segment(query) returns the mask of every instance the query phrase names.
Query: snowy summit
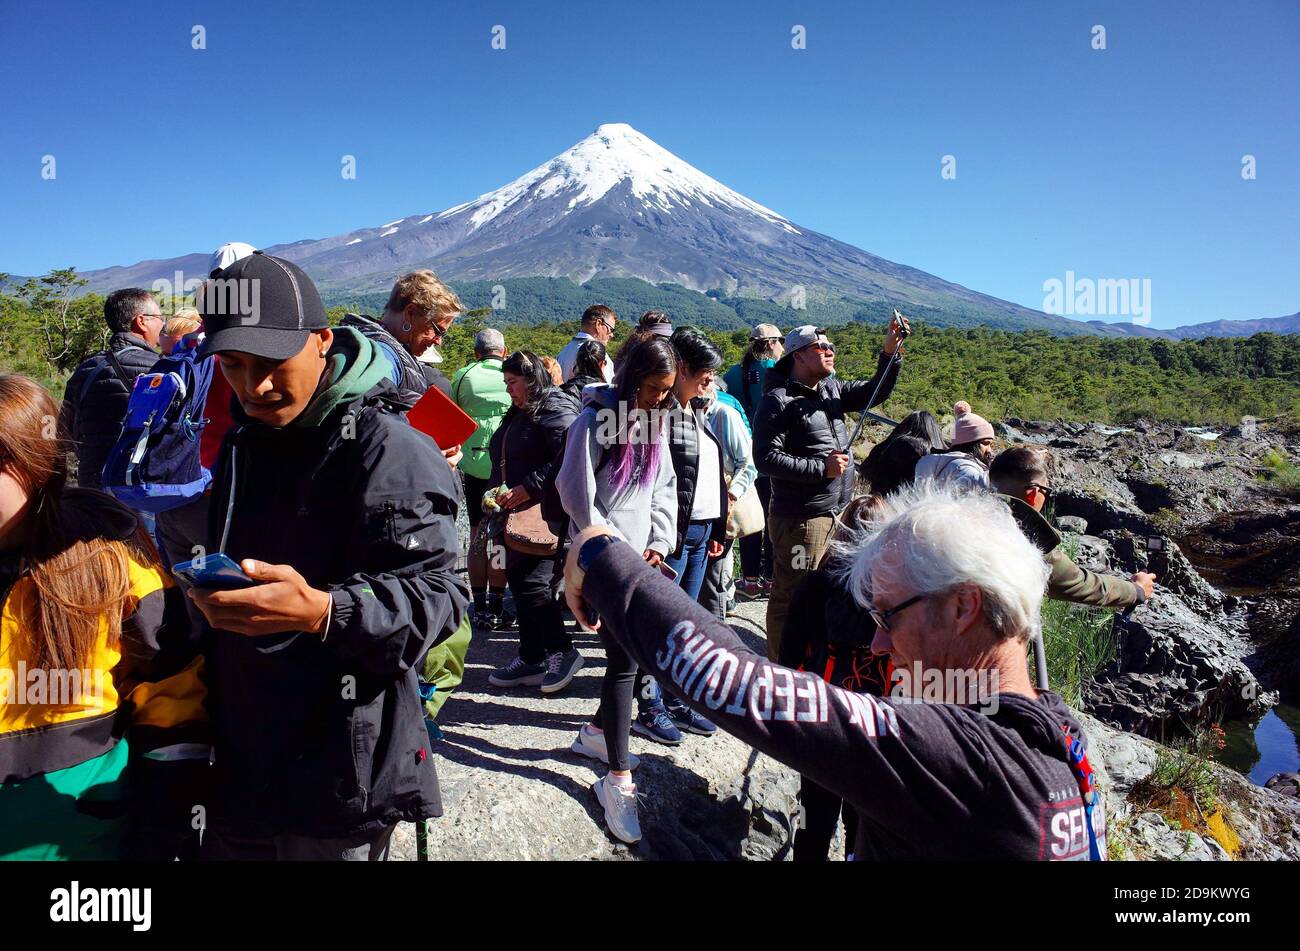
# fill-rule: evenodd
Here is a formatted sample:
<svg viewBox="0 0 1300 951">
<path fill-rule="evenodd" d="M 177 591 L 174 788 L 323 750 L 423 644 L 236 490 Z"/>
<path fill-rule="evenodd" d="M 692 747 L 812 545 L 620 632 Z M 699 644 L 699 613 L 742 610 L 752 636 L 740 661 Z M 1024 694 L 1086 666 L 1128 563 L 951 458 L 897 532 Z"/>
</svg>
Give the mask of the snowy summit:
<svg viewBox="0 0 1300 951">
<path fill-rule="evenodd" d="M 470 210 L 472 228 L 481 227 L 521 200 L 533 201 L 568 194 L 567 211 L 597 202 L 618 185 L 628 181 L 632 196 L 668 214 L 676 207 L 690 207 L 695 201 L 709 207 L 725 206 L 758 215 L 793 234 L 799 233 L 783 216 L 739 194 L 677 157 L 626 123 L 607 123 L 560 155 L 506 185 L 469 202 L 445 210 L 437 216 L 443 219 Z"/>
</svg>

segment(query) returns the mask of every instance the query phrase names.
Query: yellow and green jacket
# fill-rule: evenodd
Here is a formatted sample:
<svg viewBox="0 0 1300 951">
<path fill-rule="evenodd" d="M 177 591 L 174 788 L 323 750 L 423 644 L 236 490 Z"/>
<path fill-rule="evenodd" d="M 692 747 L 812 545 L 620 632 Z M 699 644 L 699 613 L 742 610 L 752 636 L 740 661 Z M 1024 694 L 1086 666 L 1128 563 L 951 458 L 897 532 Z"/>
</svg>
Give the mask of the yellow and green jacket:
<svg viewBox="0 0 1300 951">
<path fill-rule="evenodd" d="M 50 672 L 38 668 L 26 621 L 36 606 L 35 585 L 20 566 L 0 564 L 0 859 L 117 858 L 121 854 L 133 797 L 127 770 L 129 758 L 176 744 L 207 741 L 201 666 L 179 587 L 157 566 L 130 560 L 130 595 L 123 611 L 121 644 L 109 645 L 107 616 L 101 620 L 101 634 L 83 670 Z"/>
</svg>

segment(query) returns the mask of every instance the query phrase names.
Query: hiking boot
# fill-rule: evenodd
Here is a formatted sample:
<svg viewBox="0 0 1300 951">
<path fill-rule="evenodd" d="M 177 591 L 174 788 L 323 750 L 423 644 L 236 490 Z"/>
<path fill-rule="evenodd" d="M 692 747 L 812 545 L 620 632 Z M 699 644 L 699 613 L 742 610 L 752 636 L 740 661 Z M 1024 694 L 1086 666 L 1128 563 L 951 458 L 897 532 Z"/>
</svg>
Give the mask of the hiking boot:
<svg viewBox="0 0 1300 951">
<path fill-rule="evenodd" d="M 668 715 L 672 722 L 681 730 L 698 735 L 707 736 L 713 735 L 717 729 L 716 725 L 690 708 L 690 707 L 674 698 L 665 698 L 665 705 Z"/>
<path fill-rule="evenodd" d="M 631 727 L 632 731 L 644 737 L 665 745 L 678 745 L 684 740 L 681 732 L 669 716 L 664 704 L 661 702 L 649 705 L 639 712 Z"/>
<path fill-rule="evenodd" d="M 604 733 L 591 730 L 589 725 L 584 725 L 578 732 L 578 736 L 570 747 L 571 751 L 609 765 L 607 741 Z M 639 765 L 639 759 L 636 755 L 629 752 L 629 770 L 635 770 Z"/>
<path fill-rule="evenodd" d="M 584 665 L 584 657 L 575 649 L 571 649 L 565 652 L 559 652 L 549 655 L 546 660 L 546 673 L 541 683 L 541 693 L 548 694 L 559 692 L 569 685 L 574 676 Z"/>
<path fill-rule="evenodd" d="M 611 776 L 607 775 L 593 784 L 592 789 L 604 811 L 605 822 L 611 834 L 627 844 L 635 844 L 641 839 L 641 833 L 637 811 L 635 785 L 621 786 L 611 781 Z"/>
<path fill-rule="evenodd" d="M 547 672 L 547 668 L 539 664 L 529 664 L 523 661 L 521 657 L 516 657 L 509 665 L 499 668 L 489 675 L 488 680 L 490 685 L 498 687 L 529 686 L 539 686 L 543 681 Z"/>
<path fill-rule="evenodd" d="M 736 583 L 736 588 L 737 596 L 752 600 L 760 596 L 763 591 L 762 584 L 760 579 L 744 578 Z"/>
</svg>

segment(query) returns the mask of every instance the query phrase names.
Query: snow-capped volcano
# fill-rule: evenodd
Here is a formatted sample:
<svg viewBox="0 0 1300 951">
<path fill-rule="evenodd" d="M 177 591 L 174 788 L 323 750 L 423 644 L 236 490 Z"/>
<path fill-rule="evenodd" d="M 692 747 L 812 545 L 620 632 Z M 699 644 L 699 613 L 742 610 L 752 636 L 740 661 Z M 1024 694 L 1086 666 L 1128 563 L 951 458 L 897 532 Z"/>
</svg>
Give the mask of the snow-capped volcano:
<svg viewBox="0 0 1300 951">
<path fill-rule="evenodd" d="M 328 297 L 386 290 L 398 274 L 416 267 L 431 267 L 443 278 L 491 282 L 524 277 L 567 277 L 580 284 L 595 278 L 632 278 L 733 295 L 752 295 L 782 300 L 842 297 L 943 314 L 1029 326 L 1081 326 L 993 298 L 881 258 L 798 225 L 690 165 L 627 124 L 609 122 L 558 155 L 502 187 L 444 211 L 428 211 L 339 235 L 265 248 L 303 266 Z M 86 274 L 97 291 L 172 277 L 179 267 L 190 273 L 206 265 L 206 255 L 193 255 Z"/>
<path fill-rule="evenodd" d="M 758 215 L 794 234 L 799 233 L 784 217 L 734 191 L 673 155 L 626 123 L 606 123 L 570 149 L 505 186 L 466 203 L 450 208 L 435 217 L 443 218 L 467 211 L 472 227 L 481 227 L 521 201 L 533 201 L 563 194 L 567 199 L 565 214 L 597 201 L 626 181 L 632 196 L 649 206 L 667 213 L 699 202 L 708 207 L 728 207 Z"/>
</svg>

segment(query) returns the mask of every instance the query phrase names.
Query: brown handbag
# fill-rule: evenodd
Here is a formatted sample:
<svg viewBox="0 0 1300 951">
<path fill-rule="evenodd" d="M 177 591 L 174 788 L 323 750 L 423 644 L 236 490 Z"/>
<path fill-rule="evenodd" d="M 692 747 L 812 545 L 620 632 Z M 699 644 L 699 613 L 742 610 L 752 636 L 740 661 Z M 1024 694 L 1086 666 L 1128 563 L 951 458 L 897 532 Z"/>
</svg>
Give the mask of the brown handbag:
<svg viewBox="0 0 1300 951">
<path fill-rule="evenodd" d="M 559 539 L 542 516 L 540 500 L 535 500 L 522 508 L 509 510 L 503 533 L 505 546 L 519 554 L 542 557 L 555 556 L 559 547 Z M 509 484 L 506 472 L 504 453 L 505 437 L 502 441 L 502 479 L 505 484 Z"/>
</svg>

